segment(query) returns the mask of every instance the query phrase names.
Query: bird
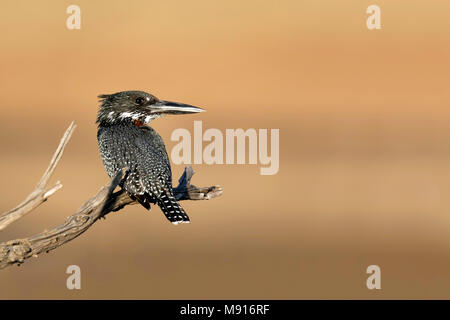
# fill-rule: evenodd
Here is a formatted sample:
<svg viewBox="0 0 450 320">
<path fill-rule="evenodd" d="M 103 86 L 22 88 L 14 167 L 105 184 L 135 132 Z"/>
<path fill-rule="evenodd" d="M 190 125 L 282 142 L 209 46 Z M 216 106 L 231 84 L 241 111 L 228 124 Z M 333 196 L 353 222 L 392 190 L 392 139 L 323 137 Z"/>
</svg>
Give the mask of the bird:
<svg viewBox="0 0 450 320">
<path fill-rule="evenodd" d="M 121 186 L 133 200 L 135 200 L 149 211 L 152 203 L 158 205 L 166 217 L 172 224 L 189 223 L 190 219 L 184 210 L 175 198 L 172 189 L 172 172 L 169 158 L 162 137 L 148 124 L 152 121 L 167 115 L 188 114 L 204 112 L 204 109 L 186 104 L 162 100 L 149 93 L 142 91 L 124 91 L 111 94 L 102 94 L 98 96 L 100 104 L 96 122 L 98 126 L 97 136 L 98 146 L 103 164 L 110 178 L 115 177 L 119 171 L 128 168 Z"/>
</svg>

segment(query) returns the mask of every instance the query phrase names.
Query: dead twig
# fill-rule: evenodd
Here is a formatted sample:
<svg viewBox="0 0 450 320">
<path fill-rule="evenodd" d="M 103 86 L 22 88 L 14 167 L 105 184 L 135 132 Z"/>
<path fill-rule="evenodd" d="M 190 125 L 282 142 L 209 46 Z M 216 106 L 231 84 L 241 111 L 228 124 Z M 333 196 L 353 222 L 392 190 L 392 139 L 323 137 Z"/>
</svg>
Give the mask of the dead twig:
<svg viewBox="0 0 450 320">
<path fill-rule="evenodd" d="M 62 188 L 62 184 L 58 181 L 53 187 L 47 189 L 47 185 L 63 153 L 66 146 L 76 127 L 75 123 L 73 121 L 64 134 L 57 149 L 54 154 L 47 169 L 31 194 L 21 203 L 16 207 L 4 213 L 0 214 L 0 231 L 4 229 L 15 221 L 21 218 L 44 202 L 57 191 Z"/>
</svg>

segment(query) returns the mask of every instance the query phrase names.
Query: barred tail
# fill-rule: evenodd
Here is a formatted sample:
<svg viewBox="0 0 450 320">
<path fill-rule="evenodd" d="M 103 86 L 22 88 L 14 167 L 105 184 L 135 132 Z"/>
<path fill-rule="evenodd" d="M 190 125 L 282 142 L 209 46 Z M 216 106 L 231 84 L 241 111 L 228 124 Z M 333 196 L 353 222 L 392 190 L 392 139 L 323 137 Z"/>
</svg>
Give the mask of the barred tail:
<svg viewBox="0 0 450 320">
<path fill-rule="evenodd" d="M 189 217 L 173 196 L 174 195 L 168 194 L 162 194 L 157 201 L 158 206 L 159 206 L 165 215 L 168 220 L 175 225 L 179 223 L 189 223 L 190 221 Z"/>
</svg>

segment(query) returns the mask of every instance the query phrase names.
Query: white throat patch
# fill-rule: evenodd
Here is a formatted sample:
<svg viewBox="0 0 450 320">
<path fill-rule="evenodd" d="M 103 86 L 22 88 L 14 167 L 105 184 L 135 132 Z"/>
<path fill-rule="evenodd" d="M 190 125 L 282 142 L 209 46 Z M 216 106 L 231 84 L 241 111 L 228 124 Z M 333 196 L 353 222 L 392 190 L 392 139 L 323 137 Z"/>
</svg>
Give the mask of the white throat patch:
<svg viewBox="0 0 450 320">
<path fill-rule="evenodd" d="M 150 123 L 153 120 L 164 116 L 164 114 L 152 114 L 150 115 L 142 113 L 136 112 L 123 112 L 119 114 L 118 119 L 125 120 L 123 119 L 128 119 L 136 121 L 138 120 L 141 121 L 146 124 Z M 112 123 L 114 121 L 115 117 L 114 118 L 115 113 L 116 112 L 112 111 L 110 112 L 109 112 L 107 117 L 110 123 L 111 122 Z"/>
<path fill-rule="evenodd" d="M 140 113 L 123 112 L 119 114 L 119 119 L 126 119 L 128 118 L 134 120 L 138 120 L 145 116 L 144 114 Z"/>
</svg>

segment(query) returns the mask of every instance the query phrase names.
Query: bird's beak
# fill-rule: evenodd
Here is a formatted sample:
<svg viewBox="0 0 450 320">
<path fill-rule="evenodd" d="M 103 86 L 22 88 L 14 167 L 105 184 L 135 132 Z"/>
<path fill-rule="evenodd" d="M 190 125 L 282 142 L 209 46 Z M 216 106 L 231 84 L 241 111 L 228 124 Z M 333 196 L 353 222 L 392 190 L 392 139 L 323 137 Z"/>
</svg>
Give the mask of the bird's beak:
<svg viewBox="0 0 450 320">
<path fill-rule="evenodd" d="M 151 113 L 166 114 L 184 114 L 204 112 L 205 110 L 201 108 L 186 104 L 161 100 L 156 103 L 151 105 L 150 107 L 151 109 Z"/>
</svg>

